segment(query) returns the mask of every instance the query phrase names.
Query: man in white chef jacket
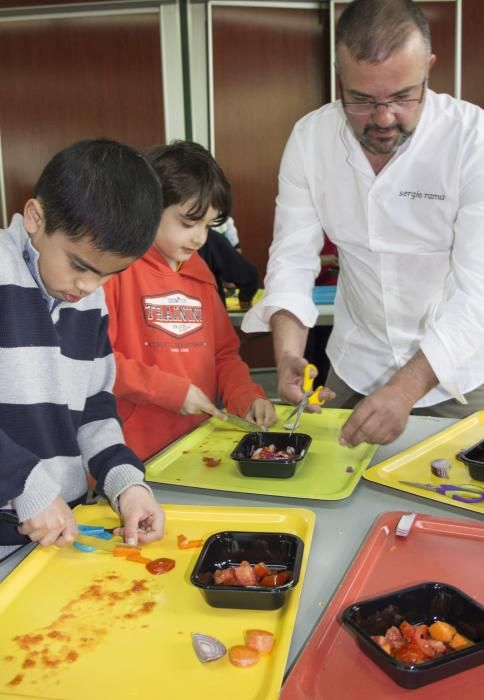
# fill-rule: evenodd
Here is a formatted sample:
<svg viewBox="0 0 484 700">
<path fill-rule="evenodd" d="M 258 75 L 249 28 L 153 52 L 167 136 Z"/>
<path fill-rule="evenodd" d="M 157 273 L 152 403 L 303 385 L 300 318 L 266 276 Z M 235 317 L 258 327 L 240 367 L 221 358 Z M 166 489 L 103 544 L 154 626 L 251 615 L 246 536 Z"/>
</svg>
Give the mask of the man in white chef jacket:
<svg viewBox="0 0 484 700">
<path fill-rule="evenodd" d="M 242 327 L 247 332 L 272 329 L 281 396 L 292 403 L 302 398 L 301 377 L 306 361 L 303 357 L 308 328 L 315 324 L 318 313 L 311 296 L 325 234 L 338 246 L 340 266 L 333 330 L 326 350 L 332 364 L 326 385 L 338 393 L 329 406 L 355 408 L 341 431 L 341 443 L 353 446 L 365 441 L 382 444 L 392 441 L 404 430 L 410 411 L 440 416 L 463 417 L 484 406 L 484 112 L 478 107 L 428 89 L 428 77 L 435 62 L 428 25 L 418 6 L 410 0 L 354 0 L 344 11 L 336 29 L 336 67 L 341 99 L 309 114 L 296 123 L 285 150 L 280 169 L 274 235 L 265 282 L 266 297 L 247 314 Z"/>
</svg>

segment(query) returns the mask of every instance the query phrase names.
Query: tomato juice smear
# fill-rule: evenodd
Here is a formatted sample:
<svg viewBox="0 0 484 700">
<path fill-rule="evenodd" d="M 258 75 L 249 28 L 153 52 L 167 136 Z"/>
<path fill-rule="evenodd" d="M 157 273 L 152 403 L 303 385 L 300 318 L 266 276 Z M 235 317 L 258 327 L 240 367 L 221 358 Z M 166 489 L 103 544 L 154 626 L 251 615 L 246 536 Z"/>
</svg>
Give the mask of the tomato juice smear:
<svg viewBox="0 0 484 700">
<path fill-rule="evenodd" d="M 59 671 L 76 662 L 83 652 L 91 652 L 106 638 L 116 624 L 150 614 L 157 604 L 152 600 L 142 600 L 147 595 L 152 595 L 147 579 L 126 580 L 117 573 L 109 572 L 103 576 L 95 578 L 92 583 L 83 589 L 79 595 L 68 602 L 54 621 L 46 626 L 24 634 L 17 635 L 11 639 L 19 651 L 15 654 L 11 653 L 3 657 L 5 671 L 14 665 L 23 672 L 13 672 L 10 680 L 4 679 L 6 686 L 17 686 L 26 681 L 37 682 L 40 674 L 50 673 L 40 678 L 51 678 L 52 672 Z"/>
</svg>

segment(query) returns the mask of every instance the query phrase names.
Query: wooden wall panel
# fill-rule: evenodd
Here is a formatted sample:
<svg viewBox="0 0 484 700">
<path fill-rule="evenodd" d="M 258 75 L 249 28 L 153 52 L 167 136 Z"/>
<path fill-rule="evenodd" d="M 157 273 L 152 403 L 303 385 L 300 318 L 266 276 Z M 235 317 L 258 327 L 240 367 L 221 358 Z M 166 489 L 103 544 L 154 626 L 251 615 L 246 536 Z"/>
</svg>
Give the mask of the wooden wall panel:
<svg viewBox="0 0 484 700">
<path fill-rule="evenodd" d="M 484 81 L 482 76 L 484 64 L 484 5 L 482 0 L 463 0 L 463 25 L 462 60 L 462 98 L 478 105 L 484 109 Z"/>
<path fill-rule="evenodd" d="M 432 51 L 437 56 L 437 60 L 430 74 L 429 87 L 436 92 L 454 95 L 455 87 L 455 76 L 454 72 L 455 64 L 455 2 L 423 2 L 419 4 L 429 23 L 432 37 Z"/>
<path fill-rule="evenodd" d="M 159 16 L 156 12 L 151 14 L 88 16 L 43 20 L 32 19 L 12 22 L 0 22 L 0 116 L 8 219 L 16 211 L 20 211 L 44 165 L 54 153 L 69 143 L 82 138 L 99 137 L 113 138 L 140 148 L 164 140 L 164 131 Z"/>
<path fill-rule="evenodd" d="M 272 235 L 278 170 L 284 146 L 297 119 L 329 100 L 329 43 L 327 10 L 283 8 L 213 6 L 212 11 L 215 155 L 232 184 L 234 199 L 233 213 L 244 253 L 257 265 L 262 283 L 265 272 Z M 272 339 L 268 336 L 246 337 L 242 340 L 241 354 L 251 367 L 273 366 Z"/>
<path fill-rule="evenodd" d="M 316 10 L 214 6 L 213 11 L 213 67 L 215 138 L 215 155 L 232 184 L 234 195 L 234 216 L 244 252 L 257 264 L 260 275 L 264 274 L 272 235 L 274 204 L 277 191 L 277 175 L 284 146 L 297 119 L 329 100 L 328 79 L 327 18 Z"/>
</svg>

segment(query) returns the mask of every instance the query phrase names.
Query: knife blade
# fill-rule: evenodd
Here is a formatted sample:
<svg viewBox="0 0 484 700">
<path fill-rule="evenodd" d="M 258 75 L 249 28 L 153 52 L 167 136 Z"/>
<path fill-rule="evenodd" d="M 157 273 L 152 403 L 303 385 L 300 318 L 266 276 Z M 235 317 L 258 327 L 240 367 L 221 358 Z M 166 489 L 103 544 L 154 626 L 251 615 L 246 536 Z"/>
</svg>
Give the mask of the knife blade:
<svg viewBox="0 0 484 700">
<path fill-rule="evenodd" d="M 258 426 L 257 424 L 250 422 L 235 415 L 227 412 L 224 413 L 227 417 L 227 422 L 246 432 L 260 432 L 258 431 L 266 432 L 267 428 L 264 426 Z"/>
</svg>

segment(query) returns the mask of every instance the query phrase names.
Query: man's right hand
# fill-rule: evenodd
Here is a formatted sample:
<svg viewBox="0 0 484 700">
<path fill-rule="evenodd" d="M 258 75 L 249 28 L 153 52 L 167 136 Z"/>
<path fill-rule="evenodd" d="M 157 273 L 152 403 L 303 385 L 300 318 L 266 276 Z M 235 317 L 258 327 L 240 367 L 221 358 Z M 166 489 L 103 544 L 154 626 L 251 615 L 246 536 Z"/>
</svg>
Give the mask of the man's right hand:
<svg viewBox="0 0 484 700">
<path fill-rule="evenodd" d="M 303 397 L 304 393 L 302 389 L 304 369 L 308 363 L 305 358 L 288 354 L 284 354 L 280 360 L 278 368 L 278 392 L 282 400 L 292 404 L 298 403 Z M 320 392 L 319 396 L 320 400 L 328 401 L 335 397 L 335 392 L 325 387 Z M 307 411 L 319 413 L 323 409 L 319 405 L 308 405 Z M 313 370 L 312 379 L 318 375 Z"/>
<path fill-rule="evenodd" d="M 181 415 L 196 415 L 204 413 L 214 416 L 222 420 L 226 420 L 225 414 L 216 407 L 204 393 L 201 389 L 192 384 L 189 387 L 185 400 L 180 411 Z"/>
<path fill-rule="evenodd" d="M 20 534 L 27 535 L 33 542 L 37 542 L 43 546 L 48 546 L 54 544 L 58 546 L 63 546 L 72 542 L 75 538 L 77 534 L 77 527 L 75 518 L 70 508 L 60 496 L 57 496 L 47 508 L 34 516 L 26 520 L 19 526 L 18 530 Z"/>
</svg>

